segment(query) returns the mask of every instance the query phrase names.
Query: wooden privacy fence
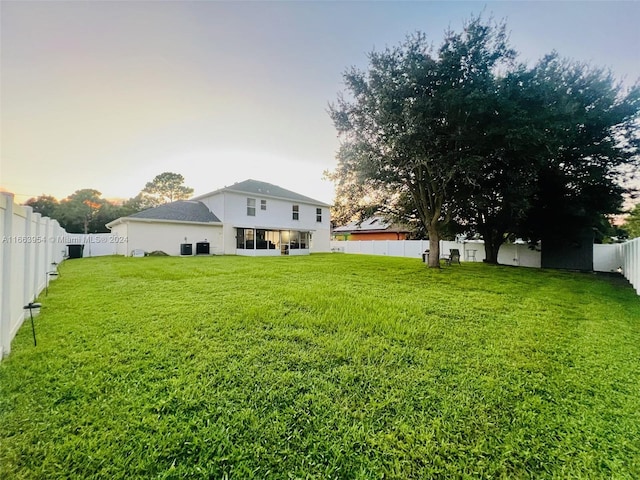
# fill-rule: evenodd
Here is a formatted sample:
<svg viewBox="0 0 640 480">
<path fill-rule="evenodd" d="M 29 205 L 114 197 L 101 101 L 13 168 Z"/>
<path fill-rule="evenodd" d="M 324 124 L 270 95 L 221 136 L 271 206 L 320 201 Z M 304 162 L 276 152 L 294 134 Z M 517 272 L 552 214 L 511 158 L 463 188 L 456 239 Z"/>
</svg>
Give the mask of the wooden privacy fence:
<svg viewBox="0 0 640 480">
<path fill-rule="evenodd" d="M 57 221 L 33 212 L 31 207 L 21 206 L 15 203 L 13 194 L 2 192 L 0 196 L 0 323 L 0 360 L 10 353 L 12 340 L 29 312 L 23 308 L 35 299 L 55 276 L 56 267 L 65 257 L 67 232 L 59 226 Z"/>
</svg>

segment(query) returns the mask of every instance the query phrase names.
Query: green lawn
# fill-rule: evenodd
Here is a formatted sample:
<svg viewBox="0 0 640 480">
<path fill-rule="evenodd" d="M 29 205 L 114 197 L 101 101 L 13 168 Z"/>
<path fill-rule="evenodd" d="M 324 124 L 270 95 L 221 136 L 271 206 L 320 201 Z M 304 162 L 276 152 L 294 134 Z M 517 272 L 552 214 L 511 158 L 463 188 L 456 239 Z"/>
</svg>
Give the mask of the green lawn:
<svg viewBox="0 0 640 480">
<path fill-rule="evenodd" d="M 588 274 L 469 264 L 433 271 L 415 259 L 329 254 L 278 258 L 209 257 L 99 258 L 66 261 L 60 268 L 60 279 L 53 281 L 36 324 L 38 347 L 34 347 L 28 320 L 15 338 L 11 355 L 0 364 L 0 478 L 238 478 L 400 478 L 640 478 L 640 299 L 629 286 L 615 279 Z"/>
</svg>

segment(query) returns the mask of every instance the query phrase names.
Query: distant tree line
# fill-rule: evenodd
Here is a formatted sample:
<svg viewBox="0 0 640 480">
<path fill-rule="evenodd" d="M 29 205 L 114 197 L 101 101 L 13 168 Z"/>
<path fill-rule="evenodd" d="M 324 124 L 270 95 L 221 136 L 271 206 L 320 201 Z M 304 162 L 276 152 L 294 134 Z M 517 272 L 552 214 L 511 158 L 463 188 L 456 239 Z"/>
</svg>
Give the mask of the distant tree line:
<svg viewBox="0 0 640 480">
<path fill-rule="evenodd" d="M 640 237 L 640 204 L 637 204 L 631 211 L 625 221 L 621 228 L 622 234 L 630 238 L 636 238 Z"/>
<path fill-rule="evenodd" d="M 34 211 L 43 215 L 57 220 L 68 233 L 104 233 L 109 231 L 105 225 L 115 219 L 133 214 L 140 211 L 174 201 L 189 198 L 193 193 L 193 189 L 185 186 L 183 175 L 165 171 L 146 184 L 139 194 L 121 203 L 111 202 L 101 197 L 102 193 L 94 189 L 80 189 L 60 201 L 49 195 L 43 195 L 27 200 L 24 204 L 32 207 Z"/>
<path fill-rule="evenodd" d="M 438 240 L 459 231 L 483 236 L 487 262 L 496 263 L 500 245 L 517 236 L 534 243 L 540 240 L 566 241 L 589 230 L 602 237 L 611 228 L 604 215 L 619 213 L 626 193 L 632 193 L 631 181 L 638 172 L 640 137 L 640 84 L 625 89 L 605 70 L 560 58 L 557 53 L 548 54 L 531 67 L 516 61 L 516 53 L 509 45 L 505 25 L 475 17 L 458 33 L 449 30 L 436 50 L 422 33 L 416 33 L 399 46 L 370 54 L 367 71 L 351 68 L 344 73 L 345 91 L 328 109 L 341 140 L 337 168 L 326 175 L 337 184 L 333 216 L 339 223 L 379 213 L 413 224 L 432 240 L 430 266 L 438 267 Z"/>
</svg>

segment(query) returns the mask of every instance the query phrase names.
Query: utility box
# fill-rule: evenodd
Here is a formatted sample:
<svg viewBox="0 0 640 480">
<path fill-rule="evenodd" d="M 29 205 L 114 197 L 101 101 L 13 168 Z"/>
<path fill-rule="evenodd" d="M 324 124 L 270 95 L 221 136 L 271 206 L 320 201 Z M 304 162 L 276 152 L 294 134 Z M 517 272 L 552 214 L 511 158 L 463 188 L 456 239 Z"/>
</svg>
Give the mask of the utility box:
<svg viewBox="0 0 640 480">
<path fill-rule="evenodd" d="M 66 244 L 68 251 L 68 257 L 69 259 L 78 258 L 82 258 L 83 256 L 84 245 L 82 244 L 68 244 L 67 246 Z"/>
<path fill-rule="evenodd" d="M 193 245 L 190 243 L 184 243 L 180 245 L 180 254 L 184 256 L 189 256 L 193 255 Z"/>
<path fill-rule="evenodd" d="M 199 255 L 209 255 L 210 253 L 210 243 L 208 242 L 200 242 L 196 243 L 196 254 Z"/>
</svg>

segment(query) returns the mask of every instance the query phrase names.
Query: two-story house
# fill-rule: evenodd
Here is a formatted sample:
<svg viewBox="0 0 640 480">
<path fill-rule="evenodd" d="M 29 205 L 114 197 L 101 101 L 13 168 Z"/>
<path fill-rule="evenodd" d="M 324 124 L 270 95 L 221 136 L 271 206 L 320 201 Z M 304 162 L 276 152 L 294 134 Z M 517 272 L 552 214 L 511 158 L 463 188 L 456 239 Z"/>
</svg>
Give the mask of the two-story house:
<svg viewBox="0 0 640 480">
<path fill-rule="evenodd" d="M 208 253 L 257 256 L 296 255 L 330 251 L 330 218 L 329 205 L 269 183 L 253 180 L 248 180 L 195 197 L 188 201 L 175 202 L 115 220 L 107 225 L 118 238 L 125 238 L 118 250 L 119 254 L 130 255 L 135 250 L 151 251 L 161 250 L 171 255 L 185 254 L 181 247 L 185 243 L 206 244 Z"/>
<path fill-rule="evenodd" d="M 223 253 L 256 256 L 264 256 L 288 254 L 295 255 L 330 251 L 330 228 L 329 205 L 275 185 L 254 180 L 248 180 L 193 198 L 205 204 L 222 222 Z"/>
</svg>

